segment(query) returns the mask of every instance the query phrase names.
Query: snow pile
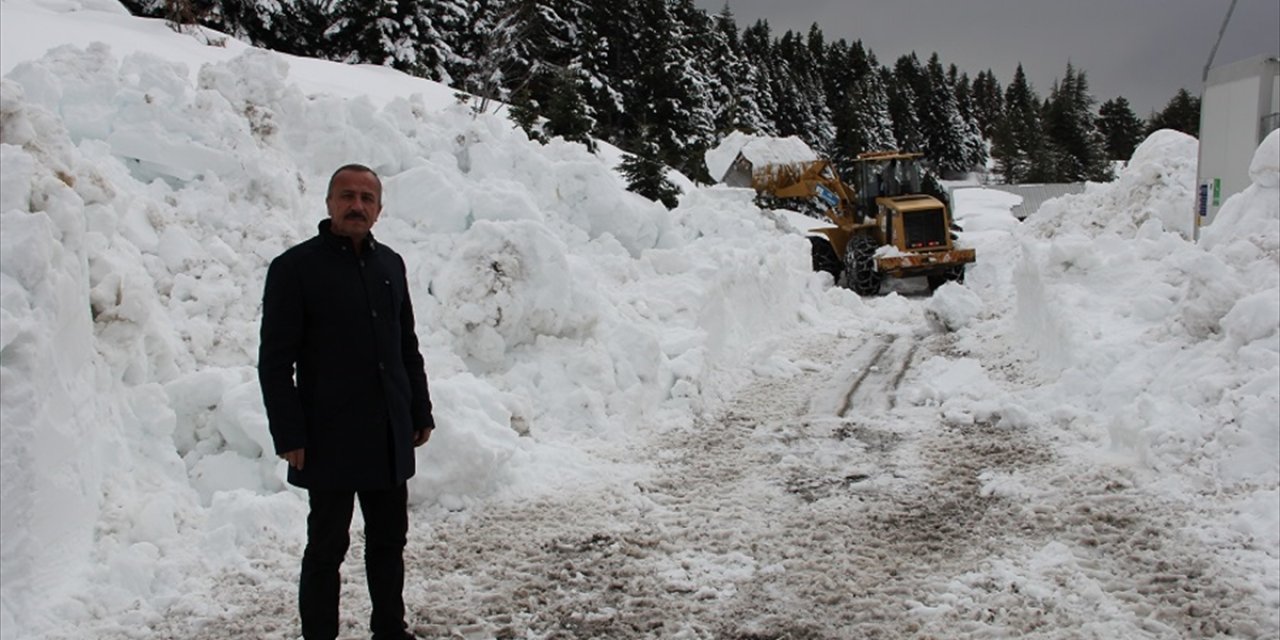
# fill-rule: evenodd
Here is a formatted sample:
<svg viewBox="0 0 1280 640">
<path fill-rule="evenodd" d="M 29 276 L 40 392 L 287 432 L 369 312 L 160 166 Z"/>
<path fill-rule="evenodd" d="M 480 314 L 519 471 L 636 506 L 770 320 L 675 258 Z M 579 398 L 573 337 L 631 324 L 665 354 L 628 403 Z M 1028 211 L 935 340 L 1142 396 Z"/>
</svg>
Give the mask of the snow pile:
<svg viewBox="0 0 1280 640">
<path fill-rule="evenodd" d="M 1272 197 L 1280 186 L 1280 130 L 1273 130 L 1265 139 L 1258 149 L 1251 162 L 1249 171 L 1252 184 L 1239 194 L 1234 195 L 1226 201 L 1211 225 L 1202 230 L 1200 245 L 1211 251 L 1223 251 L 1227 254 L 1239 254 L 1239 251 L 1229 251 L 1222 248 L 1234 242 L 1248 241 L 1264 252 L 1276 250 L 1278 241 L 1275 226 L 1280 208 L 1280 201 Z"/>
<path fill-rule="evenodd" d="M 1194 187 L 1196 175 L 1198 141 L 1193 137 L 1177 131 L 1165 129 L 1154 132 L 1135 151 L 1129 163 L 1111 183 L 1087 185 L 1084 193 L 1064 196 L 1047 201 L 1023 222 L 1038 234 L 1047 237 L 1072 233 L 1081 233 L 1091 236 L 1109 233 L 1131 238 L 1148 220 L 1158 221 L 1165 230 L 1177 232 L 1185 238 L 1192 238 L 1194 219 Z"/>
<path fill-rule="evenodd" d="M 282 56 L 252 51 L 192 70 L 143 52 L 117 59 L 106 45 L 58 48 L 43 58 L 16 65 L 3 84 L 0 304 L 3 394 L 3 625 L 6 636 L 175 596 L 189 579 L 250 558 L 245 540 L 300 539 L 304 502 L 283 484 L 283 467 L 273 453 L 254 373 L 261 287 L 269 259 L 315 232 L 328 173 L 343 162 L 366 162 L 384 176 L 387 205 L 376 234 L 407 257 L 440 430 L 419 454 L 420 474 L 410 484 L 415 504 L 455 509 L 504 491 L 537 494 L 569 482 L 623 481 L 625 471 L 591 456 L 591 442 L 625 438 L 631 430 L 685 424 L 706 404 L 705 379 L 714 369 L 752 361 L 755 341 L 795 326 L 826 299 L 809 269 L 806 243 L 766 222 L 742 225 L 743 202 L 701 198 L 673 212 L 627 191 L 610 166 L 577 144 L 534 144 L 505 120 L 410 94 L 376 107 L 369 99 L 307 94 L 290 80 L 291 67 Z M 734 237 L 705 238 L 707 228 L 734 228 Z M 211 546 L 223 554 L 210 558 L 195 552 Z"/>
<path fill-rule="evenodd" d="M 980 424 L 1041 436 L 1068 465 L 1139 480 L 1153 493 L 1226 504 L 1222 520 L 1187 524 L 1191 534 L 1240 559 L 1268 602 L 1275 601 L 1280 531 L 1280 152 L 1274 132 L 1254 156 L 1252 186 L 1229 200 L 1196 245 L 1176 221 L 1190 216 L 1195 142 L 1168 131 L 1152 135 L 1117 181 L 1049 204 L 1024 226 L 1008 215 L 1009 196 L 976 188 L 957 191 L 957 214 L 978 257 L 962 284 L 946 284 L 926 301 L 897 293 L 863 301 L 809 270 L 808 223 L 786 212 L 759 212 L 745 189 L 691 189 L 672 212 L 625 190 L 607 146 L 600 158 L 562 140 L 538 146 L 499 116 L 474 116 L 442 86 L 388 72 L 247 51 L 242 42 L 207 48 L 152 21 L 80 10 L 61 16 L 18 0 L 5 0 L 4 79 L 0 92 L 0 433 L 0 632 L 7 638 L 91 630 L 127 637 L 163 627 L 165 615 L 218 618 L 229 605 L 210 595 L 220 580 L 292 581 L 307 507 L 272 453 L 254 372 L 262 279 L 269 259 L 315 232 L 328 173 L 343 162 L 366 162 L 383 175 L 386 206 L 375 233 L 405 256 L 440 428 L 420 456 L 410 498 L 429 523 L 492 498 L 533 498 L 571 486 L 613 485 L 626 497 L 647 469 L 620 463 L 643 432 L 666 434 L 689 426 L 752 372 L 780 378 L 821 368 L 774 354 L 770 340 L 821 334 L 822 358 L 880 340 L 910 361 L 913 341 L 890 338 L 925 335 L 941 346 L 915 366 L 901 396 L 929 429 Z M 1028 499 L 1059 494 L 1052 478 L 987 472 L 984 492 Z M 988 576 L 1028 585 L 1025 569 L 998 565 L 955 590 L 979 589 Z M 48 42 L 85 42 L 88 35 L 111 43 L 43 52 Z M 900 473 L 933 476 L 929 462 L 903 463 Z M 686 567 L 667 576 L 686 585 L 703 577 Z M 747 141 L 740 135 L 732 152 L 711 153 L 727 167 Z M 1088 559 L 1071 560 L 1068 578 L 1088 575 Z M 752 559 L 732 557 L 722 573 L 740 572 Z M 1042 593 L 1064 597 L 1046 572 Z"/>
<path fill-rule="evenodd" d="M 973 323 L 983 310 L 983 301 L 976 293 L 954 282 L 949 282 L 944 284 L 935 291 L 926 305 L 925 312 L 927 318 L 936 326 L 945 331 L 955 331 Z"/>
<path fill-rule="evenodd" d="M 1186 175 L 1170 186 L 1168 179 L 1195 162 L 1195 147 L 1176 134 L 1158 131 L 1141 146 L 1127 172 L 1113 185 L 1101 185 L 1082 197 L 1064 198 L 1035 214 L 1040 222 L 1025 229 L 1017 278 L 1017 323 L 1022 335 L 1041 352 L 1042 362 L 1060 380 L 1040 393 L 1057 407 L 1055 420 L 1107 448 L 1120 459 L 1165 475 L 1163 481 L 1199 488 L 1249 485 L 1274 494 L 1280 477 L 1280 427 L 1275 420 L 1280 403 L 1280 195 L 1277 185 L 1277 133 L 1273 133 L 1255 152 L 1252 186 L 1229 199 L 1199 246 L 1168 230 L 1150 204 L 1180 202 L 1185 196 Z M 1280 545 L 1280 526 L 1269 520 L 1266 539 Z M 1100 203 L 1107 202 L 1114 213 L 1102 224 Z"/>
<path fill-rule="evenodd" d="M 963 358 L 922 362 L 921 379 L 902 395 L 916 404 L 936 405 L 948 425 L 990 424 L 1050 440 L 1064 460 L 1089 461 L 1080 471 L 1132 484 L 1161 499 L 1203 506 L 1207 512 L 1174 528 L 1219 550 L 1217 561 L 1246 577 L 1240 587 L 1259 596 L 1273 614 L 1280 611 L 1280 412 L 1280 134 L 1273 132 L 1254 153 L 1251 186 L 1229 199 L 1197 245 L 1166 219 L 1175 213 L 1189 218 L 1197 148 L 1187 137 L 1166 131 L 1153 133 L 1118 180 L 1047 204 L 1023 225 L 1010 226 L 996 211 L 1008 198 L 992 189 L 957 189 L 958 217 L 985 222 L 963 238 L 978 249 L 978 261 L 969 268 L 964 287 L 979 296 L 986 311 L 950 334 Z M 1031 498 L 1059 495 L 1075 479 L 1019 477 L 1010 490 L 1007 476 L 989 475 L 989 489 Z M 992 386 L 993 368 L 1013 372 L 1026 386 L 1009 392 Z M 1093 556 L 1055 552 L 1077 576 Z M 943 297 L 926 304 L 926 313 L 937 325 L 951 305 Z M 974 572 L 973 581 L 1002 580 L 1010 576 L 996 569 Z M 958 585 L 948 595 L 963 597 L 971 586 Z"/>
</svg>

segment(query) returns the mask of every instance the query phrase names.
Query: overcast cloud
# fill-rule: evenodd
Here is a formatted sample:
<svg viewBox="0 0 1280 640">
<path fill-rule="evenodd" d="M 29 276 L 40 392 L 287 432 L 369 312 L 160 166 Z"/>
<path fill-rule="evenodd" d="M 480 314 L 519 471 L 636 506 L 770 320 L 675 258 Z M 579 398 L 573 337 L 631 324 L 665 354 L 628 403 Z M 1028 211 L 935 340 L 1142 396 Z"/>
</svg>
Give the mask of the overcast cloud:
<svg viewBox="0 0 1280 640">
<path fill-rule="evenodd" d="M 1098 102 L 1124 95 L 1141 118 L 1164 106 L 1181 87 L 1199 96 L 1202 73 L 1231 0 L 895 0 L 891 2 L 828 0 L 728 0 L 739 30 L 761 19 L 767 20 L 776 38 L 791 29 L 805 33 L 816 22 L 828 40 L 860 40 L 883 63 L 891 66 L 898 57 L 915 51 L 923 63 L 936 50 L 944 64 L 953 64 L 971 76 L 990 68 L 1004 88 L 1010 82 L 1020 61 L 1039 96 L 1046 97 L 1055 79 L 1061 78 L 1068 62 L 1087 72 L 1091 92 Z M 1213 66 L 1262 54 L 1280 53 L 1280 0 L 1238 0 Z M 724 7 L 726 0 L 694 0 L 697 6 L 715 15 Z"/>
</svg>

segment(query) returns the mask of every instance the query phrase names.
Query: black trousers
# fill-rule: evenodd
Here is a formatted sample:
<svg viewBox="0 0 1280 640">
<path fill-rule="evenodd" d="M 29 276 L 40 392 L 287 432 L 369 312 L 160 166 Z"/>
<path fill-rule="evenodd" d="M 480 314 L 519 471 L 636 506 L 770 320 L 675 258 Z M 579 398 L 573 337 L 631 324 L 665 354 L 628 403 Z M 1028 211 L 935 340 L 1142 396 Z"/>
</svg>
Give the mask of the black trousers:
<svg viewBox="0 0 1280 640">
<path fill-rule="evenodd" d="M 339 626 L 340 566 L 349 547 L 349 532 L 355 498 L 358 497 L 365 522 L 365 560 L 368 588 L 372 603 L 370 626 L 374 639 L 403 637 L 406 629 L 403 595 L 404 571 L 403 550 L 406 544 L 408 526 L 406 485 L 402 484 L 396 488 L 387 490 L 309 490 L 310 511 L 307 521 L 307 543 L 302 562 L 299 592 L 299 602 L 302 630 L 305 640 L 335 640 Z"/>
</svg>

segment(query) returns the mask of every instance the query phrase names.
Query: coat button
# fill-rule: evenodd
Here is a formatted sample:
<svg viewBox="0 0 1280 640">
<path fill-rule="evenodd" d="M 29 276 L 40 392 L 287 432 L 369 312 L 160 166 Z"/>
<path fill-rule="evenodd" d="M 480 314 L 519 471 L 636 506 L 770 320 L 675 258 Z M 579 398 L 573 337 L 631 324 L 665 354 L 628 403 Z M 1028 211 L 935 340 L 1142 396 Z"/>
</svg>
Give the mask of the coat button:
<svg viewBox="0 0 1280 640">
<path fill-rule="evenodd" d="M 380 371 L 385 371 L 385 365 L 381 360 L 378 364 L 378 366 Z"/>
<path fill-rule="evenodd" d="M 373 318 L 377 318 L 378 315 L 376 310 L 372 310 L 371 313 Z"/>
</svg>

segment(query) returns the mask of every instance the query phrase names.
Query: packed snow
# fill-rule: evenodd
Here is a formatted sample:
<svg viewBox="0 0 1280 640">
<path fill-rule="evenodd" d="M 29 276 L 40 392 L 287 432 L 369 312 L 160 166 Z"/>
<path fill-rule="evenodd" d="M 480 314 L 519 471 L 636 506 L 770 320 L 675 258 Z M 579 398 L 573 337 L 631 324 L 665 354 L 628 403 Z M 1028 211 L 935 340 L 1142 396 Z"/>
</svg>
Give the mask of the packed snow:
<svg viewBox="0 0 1280 640">
<path fill-rule="evenodd" d="M 305 493 L 284 484 L 284 464 L 274 456 L 254 372 L 262 281 L 270 258 L 315 233 L 328 174 L 344 162 L 366 162 L 383 176 L 385 209 L 374 234 L 406 257 L 439 430 L 418 454 L 418 475 L 411 481 L 413 570 L 434 578 L 408 585 L 412 626 L 450 637 L 784 637 L 779 620 L 817 617 L 790 637 L 840 637 L 862 627 L 860 600 L 788 600 L 777 593 L 853 589 L 832 568 L 892 579 L 925 569 L 907 592 L 885 591 L 864 611 L 907 636 L 953 632 L 968 637 L 1276 637 L 1280 626 L 1280 132 L 1252 152 L 1251 187 L 1227 200 L 1213 225 L 1192 225 L 1196 140 L 1167 130 L 1148 137 L 1116 181 L 1052 201 L 1021 224 L 1008 211 L 1016 196 L 979 188 L 954 190 L 954 210 L 978 256 L 964 283 L 861 300 L 810 269 L 809 247 L 796 214 L 757 209 L 748 191 L 691 184 L 674 211 L 624 190 L 615 148 L 532 142 L 501 115 L 475 113 L 446 87 L 374 67 L 351 67 L 260 51 L 216 34 L 202 40 L 129 15 L 113 2 L 0 2 L 0 410 L 0 637 L 8 638 L 294 638 L 292 589 L 304 534 Z M 840 539 L 843 509 L 864 509 L 850 540 L 911 541 L 913 531 L 972 526 L 956 538 L 991 539 L 1020 517 L 1046 523 L 1046 538 L 1009 538 L 978 561 L 936 550 L 890 572 L 865 554 L 775 550 L 763 531 L 812 507 L 818 528 L 804 540 Z M 562 559 L 569 553 L 635 579 L 634 586 L 681 598 L 637 632 L 615 633 L 626 607 L 575 602 L 572 584 L 607 593 L 616 585 Z M 1073 533 L 1089 512 L 1111 525 L 1137 518 L 1144 539 Z M 944 493 L 970 490 L 1000 517 L 981 522 Z M 525 594 L 500 566 L 556 577 Z M 566 623 L 514 616 L 515 604 L 563 611 Z M 1181 579 L 1204 588 L 1161 600 L 1159 585 Z M 1126 544 L 1112 567 L 1081 549 Z M 485 590 L 515 590 L 489 616 Z M 894 379 L 875 364 L 880 353 L 902 367 Z M 343 609 L 354 638 L 361 632 L 355 609 Z M 343 604 L 357 601 L 360 584 L 348 584 Z"/>
</svg>

